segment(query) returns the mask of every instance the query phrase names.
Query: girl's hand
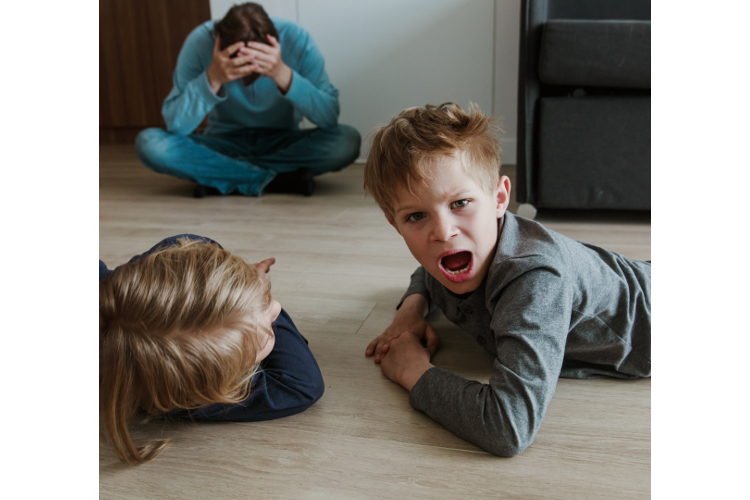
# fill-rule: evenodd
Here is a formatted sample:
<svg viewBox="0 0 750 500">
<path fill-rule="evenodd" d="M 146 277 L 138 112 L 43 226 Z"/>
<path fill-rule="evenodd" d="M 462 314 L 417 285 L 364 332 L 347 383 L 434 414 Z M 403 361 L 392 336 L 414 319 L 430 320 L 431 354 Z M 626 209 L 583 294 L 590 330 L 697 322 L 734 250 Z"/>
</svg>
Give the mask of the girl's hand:
<svg viewBox="0 0 750 500">
<path fill-rule="evenodd" d="M 270 271 L 270 267 L 276 262 L 276 258 L 268 258 L 258 263 L 254 264 L 254 266 L 258 272 L 262 275 L 266 274 Z"/>
</svg>

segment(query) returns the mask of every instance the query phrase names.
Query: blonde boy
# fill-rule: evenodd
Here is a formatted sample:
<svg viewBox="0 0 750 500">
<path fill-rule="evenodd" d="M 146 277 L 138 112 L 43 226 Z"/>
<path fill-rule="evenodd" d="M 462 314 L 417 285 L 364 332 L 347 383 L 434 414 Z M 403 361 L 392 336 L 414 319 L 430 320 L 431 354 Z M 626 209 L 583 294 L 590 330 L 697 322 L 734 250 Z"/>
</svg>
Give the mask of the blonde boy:
<svg viewBox="0 0 750 500">
<path fill-rule="evenodd" d="M 410 403 L 457 435 L 498 456 L 516 456 L 532 443 L 544 418 L 559 377 L 584 378 L 604 376 L 627 378 L 650 377 L 650 287 L 651 262 L 636 261 L 592 245 L 581 243 L 547 229 L 538 223 L 507 212 L 511 188 L 509 178 L 500 175 L 500 153 L 491 120 L 474 107 L 468 114 L 453 103 L 407 109 L 376 132 L 365 170 L 365 190 L 374 198 L 421 266 L 416 270 L 391 326 L 367 346 L 366 355 L 375 357 L 387 378 L 410 390 Z M 423 317 L 435 306 L 496 358 L 489 385 L 471 381 L 430 364 L 430 359 L 439 346 L 439 338 Z"/>
</svg>

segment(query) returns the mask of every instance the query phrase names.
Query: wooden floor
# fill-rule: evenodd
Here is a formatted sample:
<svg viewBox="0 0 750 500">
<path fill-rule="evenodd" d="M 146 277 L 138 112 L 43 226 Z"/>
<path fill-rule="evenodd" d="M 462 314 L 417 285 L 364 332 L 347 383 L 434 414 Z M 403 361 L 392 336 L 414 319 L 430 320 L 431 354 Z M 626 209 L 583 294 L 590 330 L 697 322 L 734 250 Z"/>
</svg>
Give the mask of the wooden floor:
<svg viewBox="0 0 750 500">
<path fill-rule="evenodd" d="M 378 366 L 363 355 L 367 343 L 385 329 L 417 263 L 374 202 L 362 195 L 363 165 L 319 177 L 314 196 L 266 195 L 258 199 L 238 196 L 192 199 L 193 184 L 153 173 L 140 164 L 131 146 L 100 146 L 100 258 L 113 268 L 165 237 L 181 233 L 193 233 L 211 237 L 252 263 L 273 256 L 278 260 L 271 273 L 274 294 L 308 340 L 326 381 L 324 397 L 302 414 L 270 422 L 206 424 L 150 422 L 135 429 L 136 439 L 172 435 L 173 443 L 152 463 L 133 467 L 120 462 L 100 432 L 100 498 L 198 499 L 220 498 L 401 499 L 517 498 L 624 499 L 650 498 L 651 381 L 561 380 L 535 442 L 521 455 L 510 459 L 496 458 L 459 438 L 408 405 L 408 392 L 384 378 Z M 560 233 L 640 259 L 651 259 L 650 217 L 646 214 L 541 213 L 536 219 Z M 432 363 L 468 378 L 488 382 L 493 359 L 441 315 L 431 318 L 443 342 Z M 514 178 L 512 166 L 504 172 Z"/>
</svg>

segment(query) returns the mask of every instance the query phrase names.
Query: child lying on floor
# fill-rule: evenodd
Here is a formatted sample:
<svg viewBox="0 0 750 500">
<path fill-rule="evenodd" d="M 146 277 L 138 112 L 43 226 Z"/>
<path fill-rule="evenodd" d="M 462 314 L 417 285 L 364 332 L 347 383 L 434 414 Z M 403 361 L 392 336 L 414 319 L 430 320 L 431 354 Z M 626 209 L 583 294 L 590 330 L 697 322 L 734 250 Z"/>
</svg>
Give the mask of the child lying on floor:
<svg viewBox="0 0 750 500">
<path fill-rule="evenodd" d="M 100 406 L 106 433 L 121 458 L 131 463 L 149 461 L 169 443 L 163 440 L 136 447 L 129 436 L 128 423 L 138 409 L 154 415 L 216 421 L 256 421 L 274 419 L 302 412 L 322 396 L 324 388 L 322 376 L 313 355 L 289 316 L 271 296 L 268 272 L 275 259 L 268 259 L 251 266 L 210 239 L 191 235 L 179 235 L 162 241 L 147 252 L 110 271 L 100 259 Z"/>
<path fill-rule="evenodd" d="M 365 353 L 379 362 L 386 377 L 410 390 L 410 403 L 461 437 L 498 456 L 516 456 L 532 443 L 544 418 L 559 377 L 584 378 L 603 376 L 626 378 L 650 377 L 651 264 L 570 239 L 533 221 L 509 214 L 510 180 L 500 174 L 500 150 L 490 119 L 476 109 L 468 114 L 452 102 L 441 105 L 407 109 L 376 132 L 365 169 L 365 190 L 374 198 L 421 266 L 415 271 L 391 326 L 368 346 Z M 471 381 L 430 364 L 440 340 L 423 316 L 435 306 L 495 357 L 493 374 L 488 384 Z"/>
</svg>

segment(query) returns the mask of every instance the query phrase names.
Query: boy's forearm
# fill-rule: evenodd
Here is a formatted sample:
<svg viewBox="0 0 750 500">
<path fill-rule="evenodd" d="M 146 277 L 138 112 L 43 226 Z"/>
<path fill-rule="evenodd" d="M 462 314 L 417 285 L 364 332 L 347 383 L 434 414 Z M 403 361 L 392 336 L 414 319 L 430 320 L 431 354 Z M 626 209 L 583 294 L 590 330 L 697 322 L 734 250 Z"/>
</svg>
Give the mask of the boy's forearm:
<svg viewBox="0 0 750 500">
<path fill-rule="evenodd" d="M 403 386 L 406 390 L 411 391 L 414 386 L 424 374 L 426 371 L 435 366 L 430 363 L 421 361 L 407 367 L 398 383 Z"/>
<path fill-rule="evenodd" d="M 523 387 L 503 387 L 504 391 L 498 386 L 471 381 L 440 368 L 425 371 L 412 388 L 409 398 L 411 406 L 429 416 L 456 435 L 495 455 L 509 457 L 520 453 L 531 444 L 542 421 L 546 410 L 546 401 L 538 405 L 532 405 L 534 412 L 532 418 L 526 400 L 536 401 Z"/>
<path fill-rule="evenodd" d="M 398 309 L 397 315 L 417 315 L 422 318 L 426 316 L 429 306 L 426 297 L 418 293 L 413 293 L 405 298 Z"/>
</svg>

